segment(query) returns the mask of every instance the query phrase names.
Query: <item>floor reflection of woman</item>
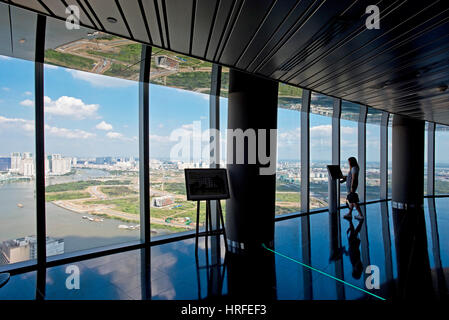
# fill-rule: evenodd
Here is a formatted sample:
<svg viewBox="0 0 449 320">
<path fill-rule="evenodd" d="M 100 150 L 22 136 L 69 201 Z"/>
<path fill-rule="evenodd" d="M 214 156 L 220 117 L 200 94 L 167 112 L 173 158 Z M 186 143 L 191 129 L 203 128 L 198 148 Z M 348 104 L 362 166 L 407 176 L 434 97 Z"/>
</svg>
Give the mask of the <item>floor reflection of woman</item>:
<svg viewBox="0 0 449 320">
<path fill-rule="evenodd" d="M 360 242 L 359 235 L 363 222 L 361 220 L 355 229 L 353 224 L 352 219 L 347 219 L 350 225 L 347 231 L 349 249 L 346 253 L 349 257 L 353 268 L 352 275 L 354 279 L 360 279 L 363 271 L 363 265 L 361 259 L 360 246 L 361 240 Z"/>
</svg>

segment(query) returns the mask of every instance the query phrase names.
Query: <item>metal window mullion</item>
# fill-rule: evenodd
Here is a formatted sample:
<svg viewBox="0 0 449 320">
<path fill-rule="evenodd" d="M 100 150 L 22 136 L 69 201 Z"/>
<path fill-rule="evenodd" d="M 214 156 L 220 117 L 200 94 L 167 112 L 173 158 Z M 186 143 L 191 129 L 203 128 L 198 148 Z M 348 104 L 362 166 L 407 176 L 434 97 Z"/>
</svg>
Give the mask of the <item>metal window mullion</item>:
<svg viewBox="0 0 449 320">
<path fill-rule="evenodd" d="M 360 112 L 358 124 L 358 161 L 360 169 L 359 176 L 359 192 L 360 200 L 363 204 L 366 200 L 366 126 L 367 112 L 368 108 L 365 106 L 360 106 Z"/>
<path fill-rule="evenodd" d="M 36 230 L 37 252 L 37 263 L 38 269 L 36 287 L 36 298 L 41 299 L 45 297 L 46 267 L 46 216 L 45 193 L 45 134 L 44 130 L 45 126 L 44 119 L 44 65 L 45 45 L 46 17 L 42 15 L 37 15 L 36 32 L 35 59 L 35 72 L 34 76 L 35 84 L 35 149 L 36 155 L 35 159 L 36 191 Z"/>
<path fill-rule="evenodd" d="M 388 197 L 388 132 L 389 112 L 383 112 L 381 117 L 380 134 L 380 199 L 386 200 Z"/>
<path fill-rule="evenodd" d="M 212 64 L 211 81 L 211 87 L 209 99 L 209 128 L 211 133 L 218 133 L 210 136 L 210 144 L 212 148 L 210 151 L 210 168 L 220 168 L 220 103 L 221 75 L 222 67 L 216 64 Z M 211 280 L 210 294 L 215 295 L 220 294 L 220 287 L 216 284 L 220 283 L 221 271 L 220 263 L 221 259 L 220 235 L 210 236 L 211 252 L 211 259 L 213 267 L 210 270 Z M 210 202 L 212 230 L 216 230 L 219 229 L 219 223 L 220 219 L 218 211 L 218 200 L 214 200 Z M 224 241 L 228 241 L 225 238 Z"/>
<path fill-rule="evenodd" d="M 220 104 L 219 104 L 221 84 L 221 73 L 222 67 L 216 64 L 212 64 L 211 81 L 211 87 L 209 99 L 209 129 L 213 132 L 220 132 Z M 220 134 L 212 136 L 210 136 L 210 142 L 213 147 L 210 151 L 210 168 L 220 168 Z M 217 201 L 211 201 L 212 230 L 218 229 L 218 220 L 219 222 L 218 212 Z"/>
<path fill-rule="evenodd" d="M 340 165 L 341 152 L 340 149 L 341 127 L 340 124 L 341 123 L 340 119 L 341 115 L 341 99 L 337 98 L 334 98 L 333 103 L 332 131 L 332 164 L 336 165 Z M 340 183 L 337 186 L 337 196 L 338 202 L 337 206 L 339 206 L 340 200 Z"/>
<path fill-rule="evenodd" d="M 301 136 L 300 134 L 301 139 L 300 143 L 301 153 L 301 212 L 308 212 L 310 207 L 309 204 L 309 192 L 310 180 L 309 182 L 310 174 L 309 170 L 310 166 L 310 137 L 309 139 L 310 131 L 310 102 L 311 94 L 310 90 L 303 89 L 302 98 L 302 104 L 300 116 L 301 116 Z"/>
<path fill-rule="evenodd" d="M 432 122 L 429 122 L 428 125 L 427 158 L 427 195 L 432 197 L 435 193 L 435 132 L 436 124 Z"/>
<path fill-rule="evenodd" d="M 310 109 L 311 91 L 309 90 L 303 89 L 302 96 L 302 103 L 300 115 L 301 119 L 301 135 L 300 147 L 301 149 L 301 212 L 309 212 L 310 204 L 309 206 L 310 172 L 309 173 L 310 165 L 310 140 L 309 136 L 310 132 Z M 302 259 L 306 263 L 311 264 L 310 221 L 309 215 L 301 216 Z M 312 299 L 313 295 L 312 285 L 311 287 L 312 279 L 311 271 L 304 268 L 303 272 L 304 284 L 304 294 L 307 299 Z"/>
<path fill-rule="evenodd" d="M 368 110 L 367 106 L 362 105 L 360 108 L 360 113 L 358 123 L 358 161 L 360 169 L 359 174 L 359 195 L 361 204 L 366 202 L 366 126 L 367 114 Z M 365 221 L 362 226 L 361 233 L 361 254 L 362 262 L 364 266 L 370 264 L 369 245 L 368 238 L 367 222 L 366 207 L 363 205 L 361 209 L 365 217 Z M 364 278 L 366 279 L 367 275 L 364 272 Z"/>
<path fill-rule="evenodd" d="M 151 46 L 142 45 L 139 81 L 139 166 L 139 178 L 140 200 L 140 230 L 141 240 L 144 244 L 149 245 L 151 240 L 150 217 L 150 183 L 149 179 L 150 171 L 149 165 L 150 161 L 149 150 L 150 147 L 149 142 L 149 84 L 151 60 Z"/>
</svg>

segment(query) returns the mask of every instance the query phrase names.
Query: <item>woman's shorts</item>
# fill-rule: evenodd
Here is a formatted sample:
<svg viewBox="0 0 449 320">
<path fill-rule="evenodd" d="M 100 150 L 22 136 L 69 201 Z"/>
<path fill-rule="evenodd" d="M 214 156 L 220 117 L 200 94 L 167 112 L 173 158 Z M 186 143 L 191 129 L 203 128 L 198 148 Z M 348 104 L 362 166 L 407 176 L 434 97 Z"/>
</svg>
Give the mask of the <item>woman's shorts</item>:
<svg viewBox="0 0 449 320">
<path fill-rule="evenodd" d="M 353 192 L 347 195 L 347 198 L 346 198 L 349 203 L 358 203 L 359 201 L 359 197 L 357 193 Z"/>
</svg>

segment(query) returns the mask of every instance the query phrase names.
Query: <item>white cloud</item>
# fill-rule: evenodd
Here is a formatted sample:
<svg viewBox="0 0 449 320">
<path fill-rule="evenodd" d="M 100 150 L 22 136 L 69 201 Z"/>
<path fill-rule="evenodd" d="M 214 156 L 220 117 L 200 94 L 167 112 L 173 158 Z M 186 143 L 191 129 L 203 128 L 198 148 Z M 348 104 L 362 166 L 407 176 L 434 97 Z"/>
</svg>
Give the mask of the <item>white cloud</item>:
<svg viewBox="0 0 449 320">
<path fill-rule="evenodd" d="M 0 55 L 0 60 L 11 60 L 11 58 L 7 56 Z"/>
<path fill-rule="evenodd" d="M 129 138 L 125 136 L 121 133 L 117 132 L 107 132 L 106 136 L 111 139 L 115 140 L 128 141 L 133 141 L 137 140 L 137 137 L 135 137 Z"/>
<path fill-rule="evenodd" d="M 165 143 L 169 143 L 171 141 L 169 136 L 155 135 L 150 135 L 149 138 L 150 138 L 150 142 L 156 142 Z"/>
<path fill-rule="evenodd" d="M 111 124 L 104 122 L 106 121 L 102 121 L 96 125 L 96 128 L 100 130 L 109 131 L 113 129 L 113 126 Z"/>
<path fill-rule="evenodd" d="M 71 129 L 54 127 L 47 125 L 45 125 L 45 130 L 46 134 L 57 137 L 65 138 L 70 139 L 87 139 L 91 138 L 95 136 L 95 134 L 87 132 L 83 130 L 77 129 Z"/>
<path fill-rule="evenodd" d="M 99 108 L 99 104 L 86 104 L 80 99 L 72 97 L 64 96 L 59 97 L 57 100 L 53 100 L 49 97 L 45 96 L 44 99 L 45 109 L 46 113 L 51 114 L 63 116 L 69 116 L 77 119 L 94 118 L 99 118 L 97 112 Z"/>
<path fill-rule="evenodd" d="M 84 72 L 77 70 L 71 70 L 67 69 L 66 71 L 70 73 L 74 79 L 82 80 L 88 82 L 92 85 L 98 87 L 126 87 L 131 86 L 135 84 L 135 82 L 130 80 L 126 80 L 118 78 L 106 76 L 88 72 Z"/>
<path fill-rule="evenodd" d="M 77 129 L 73 129 L 61 128 L 45 125 L 45 135 L 71 139 L 86 139 L 91 138 L 95 136 L 95 134 L 87 132 L 83 130 Z M 4 128 L 9 129 L 13 128 L 17 129 L 21 129 L 26 132 L 34 132 L 35 128 L 34 120 L 30 120 L 18 118 L 7 118 L 3 116 L 0 116 L 0 128 Z"/>
<path fill-rule="evenodd" d="M 46 69 L 51 69 L 53 70 L 58 69 L 58 66 L 53 65 L 49 64 L 45 64 L 44 67 Z"/>
<path fill-rule="evenodd" d="M 10 90 L 10 88 L 6 87 L 2 87 L 2 90 L 9 92 Z"/>
<path fill-rule="evenodd" d="M 0 117 L 0 127 L 15 128 L 19 128 L 24 130 L 25 131 L 33 131 L 34 129 L 34 122 L 33 120 L 29 120 L 17 118 L 8 118 L 1 116 Z"/>
<path fill-rule="evenodd" d="M 29 99 L 26 99 L 22 101 L 19 103 L 23 106 L 31 107 L 34 106 L 34 102 L 33 101 Z"/>
<path fill-rule="evenodd" d="M 32 95 L 32 92 L 31 91 L 27 91 L 23 93 L 28 96 Z"/>
<path fill-rule="evenodd" d="M 123 138 L 123 134 L 116 132 L 109 132 L 105 135 L 108 137 L 112 139 L 119 139 Z"/>
</svg>

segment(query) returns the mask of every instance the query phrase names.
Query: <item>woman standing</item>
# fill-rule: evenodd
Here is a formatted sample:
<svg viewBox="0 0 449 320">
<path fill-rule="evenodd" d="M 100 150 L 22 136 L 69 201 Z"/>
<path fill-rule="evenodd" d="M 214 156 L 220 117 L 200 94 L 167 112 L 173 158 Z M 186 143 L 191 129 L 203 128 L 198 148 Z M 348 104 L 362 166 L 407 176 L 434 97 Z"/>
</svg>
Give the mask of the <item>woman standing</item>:
<svg viewBox="0 0 449 320">
<path fill-rule="evenodd" d="M 352 219 L 352 211 L 354 206 L 358 212 L 358 215 L 354 217 L 359 220 L 363 220 L 364 217 L 360 208 L 359 203 L 359 197 L 356 191 L 358 186 L 359 166 L 355 157 L 350 157 L 348 160 L 349 166 L 349 170 L 348 175 L 343 178 L 340 182 L 346 182 L 347 192 L 347 198 L 346 198 L 348 205 L 349 209 L 349 213 L 343 217 L 347 219 Z"/>
</svg>

